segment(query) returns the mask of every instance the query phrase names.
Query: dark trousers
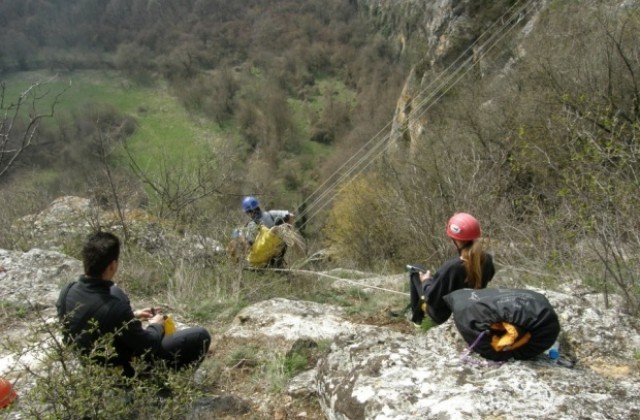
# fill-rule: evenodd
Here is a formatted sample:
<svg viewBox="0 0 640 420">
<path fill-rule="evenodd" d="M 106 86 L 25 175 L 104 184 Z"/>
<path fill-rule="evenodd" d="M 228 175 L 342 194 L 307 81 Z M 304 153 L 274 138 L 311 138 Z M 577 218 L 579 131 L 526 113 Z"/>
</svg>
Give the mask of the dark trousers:
<svg viewBox="0 0 640 420">
<path fill-rule="evenodd" d="M 276 256 L 272 257 L 269 261 L 267 265 L 268 268 L 285 268 L 285 262 L 284 258 L 287 250 L 287 246 L 285 245 L 284 244 L 282 251 Z"/>
<path fill-rule="evenodd" d="M 202 362 L 208 351 L 211 341 L 211 337 L 208 331 L 201 327 L 192 327 L 186 329 L 177 331 L 171 335 L 164 337 L 161 344 L 163 351 L 161 358 L 167 362 L 169 367 L 176 369 L 180 369 L 191 366 L 196 367 Z"/>
</svg>

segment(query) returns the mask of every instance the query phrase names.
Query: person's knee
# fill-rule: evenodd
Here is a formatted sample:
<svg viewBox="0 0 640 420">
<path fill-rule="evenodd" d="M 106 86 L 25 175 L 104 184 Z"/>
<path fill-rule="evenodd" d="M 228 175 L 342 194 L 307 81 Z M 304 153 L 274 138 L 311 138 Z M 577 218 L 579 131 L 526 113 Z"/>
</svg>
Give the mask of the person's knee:
<svg viewBox="0 0 640 420">
<path fill-rule="evenodd" d="M 201 334 L 202 340 L 205 344 L 206 342 L 207 347 L 207 349 L 212 340 L 212 338 L 210 334 L 206 329 L 202 328 Z"/>
<path fill-rule="evenodd" d="M 197 338 L 197 342 L 202 344 L 202 347 L 206 350 L 207 350 L 212 340 L 210 333 L 205 328 L 201 327 L 193 327 L 192 335 Z"/>
</svg>

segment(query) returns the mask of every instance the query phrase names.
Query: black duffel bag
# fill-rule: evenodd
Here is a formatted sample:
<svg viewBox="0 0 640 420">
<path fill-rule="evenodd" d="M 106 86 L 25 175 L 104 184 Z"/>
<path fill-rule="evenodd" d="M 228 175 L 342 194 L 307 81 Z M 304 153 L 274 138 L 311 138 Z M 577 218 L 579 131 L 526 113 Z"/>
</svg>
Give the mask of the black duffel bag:
<svg viewBox="0 0 640 420">
<path fill-rule="evenodd" d="M 512 358 L 520 360 L 534 358 L 552 346 L 558 337 L 560 330 L 557 314 L 545 296 L 532 290 L 490 288 L 486 289 L 463 289 L 452 292 L 443 298 L 452 311 L 456 327 L 465 340 L 476 353 L 489 360 L 504 361 Z"/>
</svg>

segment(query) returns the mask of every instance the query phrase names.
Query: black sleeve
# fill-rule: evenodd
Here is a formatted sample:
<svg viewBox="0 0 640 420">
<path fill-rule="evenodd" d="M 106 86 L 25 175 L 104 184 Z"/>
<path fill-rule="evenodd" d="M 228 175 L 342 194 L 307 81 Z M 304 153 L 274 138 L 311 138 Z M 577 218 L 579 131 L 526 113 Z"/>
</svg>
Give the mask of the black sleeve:
<svg viewBox="0 0 640 420">
<path fill-rule="evenodd" d="M 121 326 L 116 339 L 124 346 L 131 350 L 132 354 L 137 355 L 141 355 L 148 352 L 152 354 L 159 354 L 161 350 L 161 344 L 164 330 L 162 326 L 158 324 L 150 324 L 146 329 L 142 327 L 141 322 L 136 319 L 130 306 L 120 301 L 114 306 L 113 310 L 118 318 L 117 325 Z"/>
<path fill-rule="evenodd" d="M 452 312 L 444 300 L 444 296 L 454 291 L 465 287 L 466 272 L 463 263 L 459 258 L 455 258 L 446 262 L 434 275 L 431 281 L 427 282 L 424 288 L 427 304 L 427 311 L 430 317 L 438 324 L 444 323 L 450 316 Z"/>
</svg>

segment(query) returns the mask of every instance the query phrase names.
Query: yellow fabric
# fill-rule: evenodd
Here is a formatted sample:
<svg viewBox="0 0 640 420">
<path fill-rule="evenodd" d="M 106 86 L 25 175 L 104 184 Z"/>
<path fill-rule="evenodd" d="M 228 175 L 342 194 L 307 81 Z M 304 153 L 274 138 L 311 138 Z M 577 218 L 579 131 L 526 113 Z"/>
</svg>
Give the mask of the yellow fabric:
<svg viewBox="0 0 640 420">
<path fill-rule="evenodd" d="M 282 249 L 283 243 L 282 239 L 268 228 L 262 225 L 261 224 L 259 231 L 246 259 L 251 266 L 258 267 L 263 267 L 267 265 L 270 259 L 280 253 Z"/>
<path fill-rule="evenodd" d="M 164 335 L 167 336 L 171 335 L 171 334 L 175 333 L 176 329 L 175 323 L 171 317 L 172 316 L 167 316 L 164 323 Z"/>
<path fill-rule="evenodd" d="M 530 332 L 526 332 L 523 336 L 514 343 L 510 348 L 510 350 L 514 350 L 522 346 L 527 343 L 530 339 L 531 338 L 531 334 Z"/>
<path fill-rule="evenodd" d="M 517 329 L 514 325 L 506 322 L 501 322 L 499 323 L 495 323 L 490 326 L 492 330 L 499 333 L 492 335 L 491 347 L 496 351 L 508 351 L 517 349 L 528 342 L 532 335 L 528 332 L 520 337 L 519 336 Z"/>
</svg>

